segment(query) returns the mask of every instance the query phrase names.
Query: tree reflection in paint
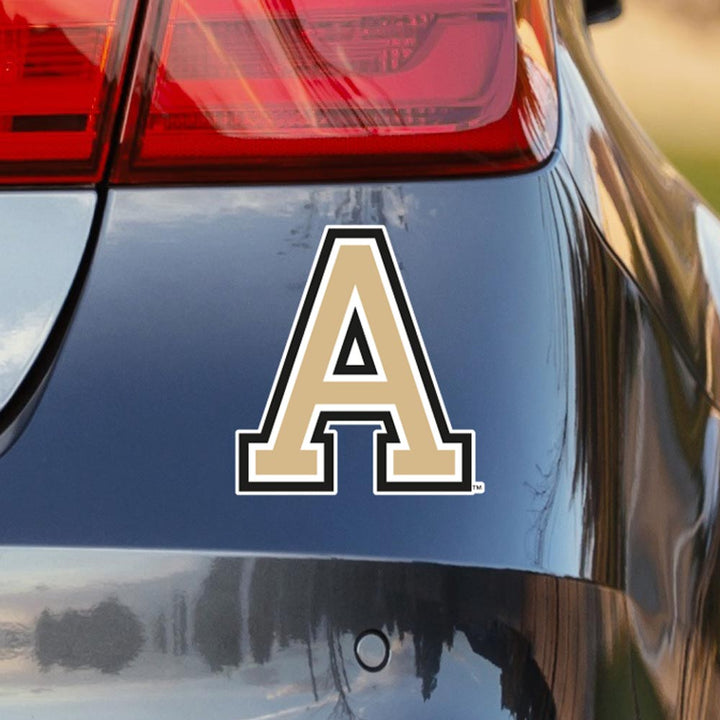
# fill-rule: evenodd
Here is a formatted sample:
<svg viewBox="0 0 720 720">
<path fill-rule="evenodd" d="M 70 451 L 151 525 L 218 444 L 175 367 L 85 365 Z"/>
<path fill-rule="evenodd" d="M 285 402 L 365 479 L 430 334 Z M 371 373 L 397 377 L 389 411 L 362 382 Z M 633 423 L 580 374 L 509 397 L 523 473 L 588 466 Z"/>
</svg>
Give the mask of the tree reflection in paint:
<svg viewBox="0 0 720 720">
<path fill-rule="evenodd" d="M 54 614 L 47 610 L 43 611 L 36 626 L 34 639 L 35 655 L 42 670 L 47 670 L 55 664 L 67 669 L 95 668 L 104 673 L 118 673 L 138 656 L 143 646 L 144 636 L 142 624 L 132 611 L 112 596 L 87 610 L 70 609 L 60 614 Z"/>
<path fill-rule="evenodd" d="M 532 655 L 529 642 L 498 616 L 519 617 L 522 611 L 506 598 L 523 598 L 522 587 L 494 589 L 504 598 L 501 606 L 490 594 L 487 585 L 479 586 L 474 572 L 434 565 L 262 558 L 253 561 L 246 609 L 240 596 L 245 560 L 238 558 L 214 559 L 195 608 L 195 645 L 213 671 L 242 664 L 242 618 L 247 611 L 248 649 L 253 661 L 262 664 L 271 660 L 274 650 L 292 645 L 304 646 L 314 699 L 319 700 L 318 660 L 313 654 L 324 640 L 327 645 L 327 677 L 338 697 L 330 716 L 334 718 L 356 718 L 350 701 L 351 689 L 340 639 L 345 635 L 355 636 L 369 628 L 381 628 L 401 640 L 411 636 L 415 654 L 415 670 L 423 700 L 429 700 L 437 686 L 443 651 L 451 648 L 456 631 L 465 634 L 472 650 L 500 668 L 502 704 L 519 720 L 551 719 L 556 716 L 553 698 L 545 680 Z"/>
<path fill-rule="evenodd" d="M 240 579 L 242 568 L 242 561 L 234 558 L 216 558 L 212 563 L 210 571 L 203 583 L 201 593 L 196 605 L 194 614 L 195 626 L 194 643 L 213 671 L 219 671 L 226 667 L 238 667 L 242 659 L 241 648 L 241 626 Z"/>
<path fill-rule="evenodd" d="M 419 693 L 428 702 L 437 688 L 444 651 L 451 649 L 457 632 L 465 637 L 471 650 L 500 669 L 501 705 L 518 720 L 555 720 L 555 701 L 534 656 L 528 636 L 519 630 L 527 613 L 525 581 L 518 575 L 417 563 L 382 563 L 350 561 L 226 557 L 213 559 L 197 593 L 174 589 L 167 597 L 167 606 L 149 615 L 148 632 L 151 649 L 167 656 L 199 653 L 213 673 L 239 668 L 246 659 L 261 665 L 270 662 L 277 652 L 293 647 L 295 659 L 305 656 L 310 690 L 316 702 L 336 698 L 327 715 L 334 719 L 359 717 L 352 692 L 358 669 L 354 659 L 348 655 L 348 641 L 369 628 L 383 629 L 393 642 L 411 643 Z M 47 609 L 40 614 L 34 633 L 34 655 L 41 670 L 48 671 L 54 664 L 68 670 L 88 668 L 116 674 L 129 665 L 143 650 L 145 635 L 143 624 L 132 610 L 112 596 L 86 610 L 70 609 L 57 613 Z"/>
</svg>

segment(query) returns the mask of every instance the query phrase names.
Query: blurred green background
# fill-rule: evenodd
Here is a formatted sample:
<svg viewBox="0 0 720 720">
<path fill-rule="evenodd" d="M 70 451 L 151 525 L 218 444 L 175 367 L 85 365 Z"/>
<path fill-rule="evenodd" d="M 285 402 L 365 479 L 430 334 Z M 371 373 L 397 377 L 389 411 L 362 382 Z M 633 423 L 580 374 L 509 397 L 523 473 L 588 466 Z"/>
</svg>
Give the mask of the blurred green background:
<svg viewBox="0 0 720 720">
<path fill-rule="evenodd" d="M 592 34 L 600 64 L 621 98 L 640 124 L 676 167 L 716 209 L 720 212 L 720 0 L 624 0 L 623 13 L 617 20 L 594 28 Z"/>
</svg>

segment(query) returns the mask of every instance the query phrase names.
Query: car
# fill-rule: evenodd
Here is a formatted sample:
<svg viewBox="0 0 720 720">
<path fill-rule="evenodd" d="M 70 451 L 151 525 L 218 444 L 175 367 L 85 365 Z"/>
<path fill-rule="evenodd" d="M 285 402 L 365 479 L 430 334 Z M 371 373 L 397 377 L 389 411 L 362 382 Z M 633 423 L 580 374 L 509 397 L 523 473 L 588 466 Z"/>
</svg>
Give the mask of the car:
<svg viewBox="0 0 720 720">
<path fill-rule="evenodd" d="M 211 0 L 18 0 L 0 5 L 0 249 L 0 687 L 0 714 L 9 720 L 412 718 L 621 719 L 716 718 L 719 705 L 720 221 L 644 136 L 598 70 L 587 25 L 618 14 L 611 0 Z"/>
</svg>

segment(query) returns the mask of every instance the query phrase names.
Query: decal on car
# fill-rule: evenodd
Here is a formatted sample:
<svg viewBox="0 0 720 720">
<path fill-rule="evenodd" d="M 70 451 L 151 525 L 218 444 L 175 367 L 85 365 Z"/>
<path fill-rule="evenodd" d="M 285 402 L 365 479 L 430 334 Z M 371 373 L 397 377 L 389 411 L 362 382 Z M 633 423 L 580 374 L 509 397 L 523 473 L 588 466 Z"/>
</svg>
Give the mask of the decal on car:
<svg viewBox="0 0 720 720">
<path fill-rule="evenodd" d="M 475 431 L 452 429 L 384 226 L 330 226 L 325 230 L 259 429 L 236 431 L 236 493 L 241 494 L 337 494 L 337 425 L 373 425 L 374 479 L 374 494 L 470 494 L 484 491 L 484 483 L 475 483 Z"/>
</svg>

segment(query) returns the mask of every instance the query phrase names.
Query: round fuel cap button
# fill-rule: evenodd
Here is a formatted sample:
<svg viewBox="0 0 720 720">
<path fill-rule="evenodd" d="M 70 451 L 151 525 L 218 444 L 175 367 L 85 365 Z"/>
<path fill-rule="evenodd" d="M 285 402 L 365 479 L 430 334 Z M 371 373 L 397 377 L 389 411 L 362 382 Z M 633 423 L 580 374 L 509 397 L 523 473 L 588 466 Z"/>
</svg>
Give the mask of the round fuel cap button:
<svg viewBox="0 0 720 720">
<path fill-rule="evenodd" d="M 361 667 L 365 670 L 371 672 L 379 672 L 388 664 L 391 652 L 389 641 L 382 631 L 374 629 L 369 629 L 358 635 L 355 641 L 354 648 L 356 658 Z"/>
</svg>

